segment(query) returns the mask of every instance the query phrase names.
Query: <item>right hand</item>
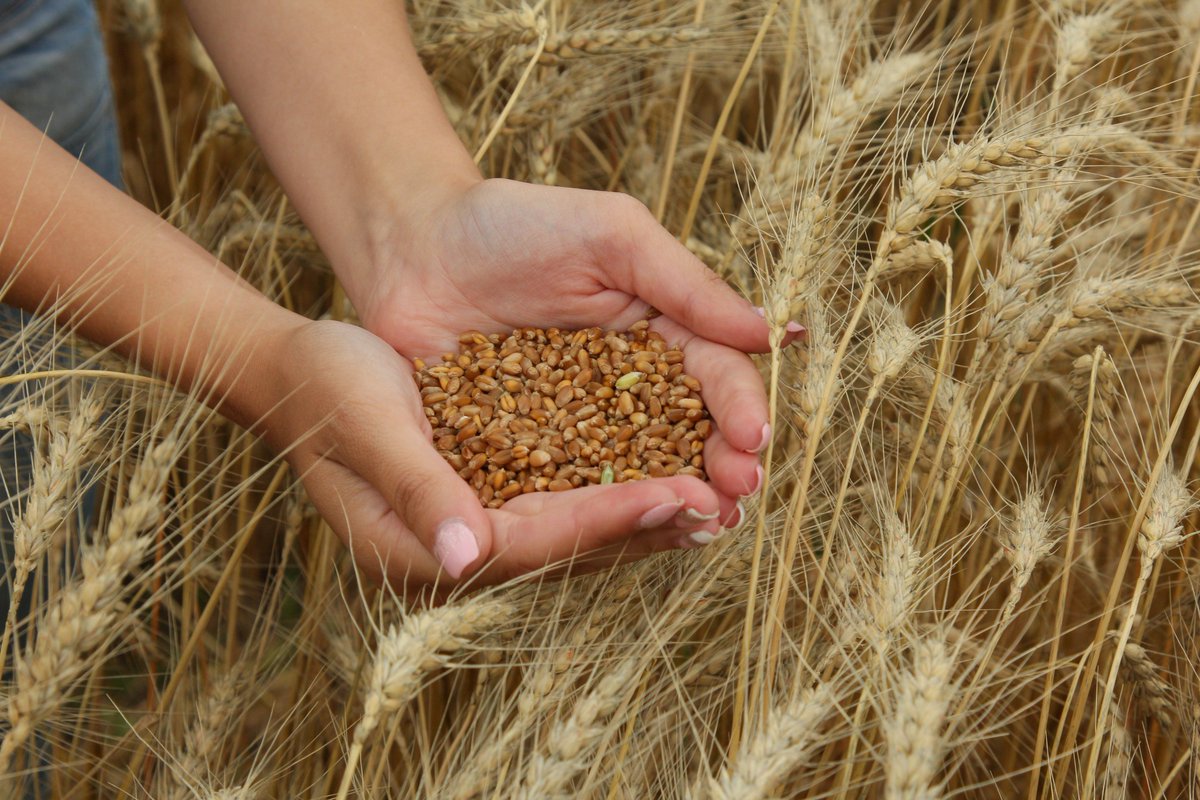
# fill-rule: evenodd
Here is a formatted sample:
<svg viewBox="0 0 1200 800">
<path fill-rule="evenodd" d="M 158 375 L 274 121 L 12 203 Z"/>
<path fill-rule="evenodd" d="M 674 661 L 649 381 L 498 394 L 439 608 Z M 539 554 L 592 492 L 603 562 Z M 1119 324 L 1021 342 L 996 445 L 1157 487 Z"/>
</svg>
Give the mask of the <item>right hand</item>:
<svg viewBox="0 0 1200 800">
<path fill-rule="evenodd" d="M 381 340 L 362 329 L 338 321 L 305 322 L 285 334 L 277 346 L 274 373 L 266 386 L 265 400 L 271 407 L 260 423 L 266 438 L 295 467 L 318 511 L 349 546 L 362 571 L 414 589 L 435 583 L 442 588 L 469 580 L 472 585 L 500 582 L 575 556 L 572 573 L 593 570 L 675 547 L 693 546 L 690 532 L 717 533 L 717 519 L 696 520 L 694 514 L 716 516 L 720 499 L 708 484 L 687 476 L 581 488 L 565 493 L 535 493 L 518 496 L 497 510 L 484 510 L 474 491 L 436 451 L 412 373 L 412 365 Z"/>
</svg>

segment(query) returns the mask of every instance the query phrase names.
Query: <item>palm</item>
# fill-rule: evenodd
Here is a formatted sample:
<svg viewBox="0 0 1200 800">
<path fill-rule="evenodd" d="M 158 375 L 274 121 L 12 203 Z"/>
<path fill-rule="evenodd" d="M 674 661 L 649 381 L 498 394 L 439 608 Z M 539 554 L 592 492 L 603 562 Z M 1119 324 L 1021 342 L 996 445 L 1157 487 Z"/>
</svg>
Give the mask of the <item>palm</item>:
<svg viewBox="0 0 1200 800">
<path fill-rule="evenodd" d="M 765 350 L 768 328 L 747 304 L 691 256 L 653 220 L 643 206 L 622 195 L 534 186 L 507 181 L 484 181 L 432 216 L 432 224 L 395 251 L 405 254 L 368 297 L 357 299 L 366 326 L 407 357 L 426 357 L 456 349 L 458 335 L 465 330 L 500 332 L 524 326 L 575 328 L 598 326 L 623 329 L 645 316 L 652 304 L 664 312 L 651 326 L 684 352 L 686 370 L 702 382 L 704 398 L 719 429 L 706 448 L 706 467 L 726 511 L 731 511 L 736 497 L 754 491 L 762 476 L 752 452 L 764 445 L 767 414 L 761 377 L 744 352 Z"/>
<path fill-rule="evenodd" d="M 364 317 L 366 326 L 409 356 L 428 356 L 452 348 L 463 330 L 503 331 L 532 324 L 569 328 L 598 326 L 625 327 L 645 315 L 648 306 L 636 296 L 614 285 L 612 270 L 622 267 L 635 243 L 619 225 L 601 229 L 586 225 L 580 205 L 621 196 L 589 192 L 566 192 L 503 181 L 489 181 L 474 187 L 466 200 L 439 218 L 428 234 L 405 251 L 404 263 L 390 273 L 390 282 L 369 300 Z M 552 215 L 534 207 L 550 197 L 561 200 L 564 193 L 566 202 L 558 203 Z"/>
<path fill-rule="evenodd" d="M 287 368 L 299 374 L 285 376 L 285 385 L 294 388 L 265 421 L 269 440 L 286 455 L 302 478 L 316 507 L 352 548 L 357 563 L 368 572 L 418 587 L 440 580 L 432 537 L 438 523 L 449 516 L 462 518 L 475 532 L 480 543 L 480 569 L 473 582 L 492 582 L 523 574 L 574 555 L 583 555 L 582 570 L 674 547 L 687 531 L 717 526 L 715 521 L 681 528 L 672 521 L 638 528 L 645 512 L 668 503 L 709 515 L 720 506 L 711 489 L 694 478 L 678 477 L 660 481 L 592 487 L 569 493 L 520 496 L 499 510 L 483 510 L 472 490 L 436 452 L 411 373 L 411 364 L 375 337 L 358 328 L 334 322 L 316 322 L 301 331 L 289 342 Z M 357 387 L 347 396 L 345 386 Z"/>
</svg>

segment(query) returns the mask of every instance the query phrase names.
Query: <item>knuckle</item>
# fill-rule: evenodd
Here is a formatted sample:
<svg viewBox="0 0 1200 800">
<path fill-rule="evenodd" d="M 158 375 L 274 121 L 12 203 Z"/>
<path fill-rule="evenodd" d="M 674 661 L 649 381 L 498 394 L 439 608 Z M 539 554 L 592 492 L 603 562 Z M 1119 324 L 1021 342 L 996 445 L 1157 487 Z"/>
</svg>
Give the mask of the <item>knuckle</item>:
<svg viewBox="0 0 1200 800">
<path fill-rule="evenodd" d="M 620 209 L 631 215 L 639 216 L 649 213 L 649 210 L 644 203 L 628 193 L 620 192 L 609 193 L 612 202 Z"/>
<path fill-rule="evenodd" d="M 610 193 L 610 202 L 612 206 L 611 216 L 622 228 L 640 230 L 650 225 L 657 227 L 657 222 L 646 205 L 631 195 L 623 193 Z"/>
<path fill-rule="evenodd" d="M 436 495 L 433 479 L 414 465 L 401 463 L 393 471 L 391 498 L 393 506 L 404 513 L 409 519 L 412 511 L 428 508 Z"/>
</svg>

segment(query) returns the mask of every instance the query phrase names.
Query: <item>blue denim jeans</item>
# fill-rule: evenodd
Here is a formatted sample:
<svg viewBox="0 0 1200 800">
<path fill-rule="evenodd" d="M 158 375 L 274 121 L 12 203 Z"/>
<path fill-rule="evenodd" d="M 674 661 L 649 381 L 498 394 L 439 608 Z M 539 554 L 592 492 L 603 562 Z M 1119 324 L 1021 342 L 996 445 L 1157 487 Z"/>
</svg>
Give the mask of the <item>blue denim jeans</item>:
<svg viewBox="0 0 1200 800">
<path fill-rule="evenodd" d="M 0 0 L 0 98 L 95 172 L 121 188 L 120 151 L 107 61 L 92 0 Z"/>
</svg>

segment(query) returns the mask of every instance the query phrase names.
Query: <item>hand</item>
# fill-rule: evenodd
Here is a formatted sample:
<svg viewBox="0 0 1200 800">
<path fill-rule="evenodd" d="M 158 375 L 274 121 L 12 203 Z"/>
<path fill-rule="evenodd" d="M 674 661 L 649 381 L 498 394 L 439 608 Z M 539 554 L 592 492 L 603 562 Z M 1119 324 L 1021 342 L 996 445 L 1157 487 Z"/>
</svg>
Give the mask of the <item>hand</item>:
<svg viewBox="0 0 1200 800">
<path fill-rule="evenodd" d="M 505 580 L 577 555 L 572 571 L 596 569 L 677 546 L 694 546 L 690 533 L 717 531 L 717 498 L 707 485 L 695 478 L 684 477 L 582 488 L 568 493 L 535 493 L 517 497 L 498 510 L 485 510 L 472 490 L 434 449 L 409 362 L 378 338 L 352 325 L 326 321 L 304 323 L 284 334 L 272 350 L 276 366 L 260 398 L 281 398 L 262 418 L 265 437 L 297 470 L 319 512 L 347 542 L 361 570 L 411 588 L 437 583 L 441 588 L 469 578 L 473 585 Z"/>
<path fill-rule="evenodd" d="M 346 282 L 366 327 L 407 356 L 424 357 L 457 349 L 457 334 L 468 329 L 497 333 L 528 325 L 574 329 L 596 325 L 622 330 L 643 317 L 652 305 L 663 313 L 651 326 L 685 353 L 685 370 L 702 382 L 704 399 L 718 430 L 705 446 L 706 468 L 721 502 L 722 522 L 730 526 L 740 520 L 735 497 L 755 492 L 763 476 L 755 453 L 763 448 L 769 435 L 766 398 L 761 377 L 745 353 L 767 351 L 769 328 L 760 315 L 663 229 L 642 204 L 626 195 L 532 185 L 504 180 L 454 182 L 442 197 L 423 196 L 424 210 L 412 215 L 377 250 L 377 268 L 364 280 Z M 799 335 L 799 326 L 789 326 L 788 344 Z"/>
</svg>

